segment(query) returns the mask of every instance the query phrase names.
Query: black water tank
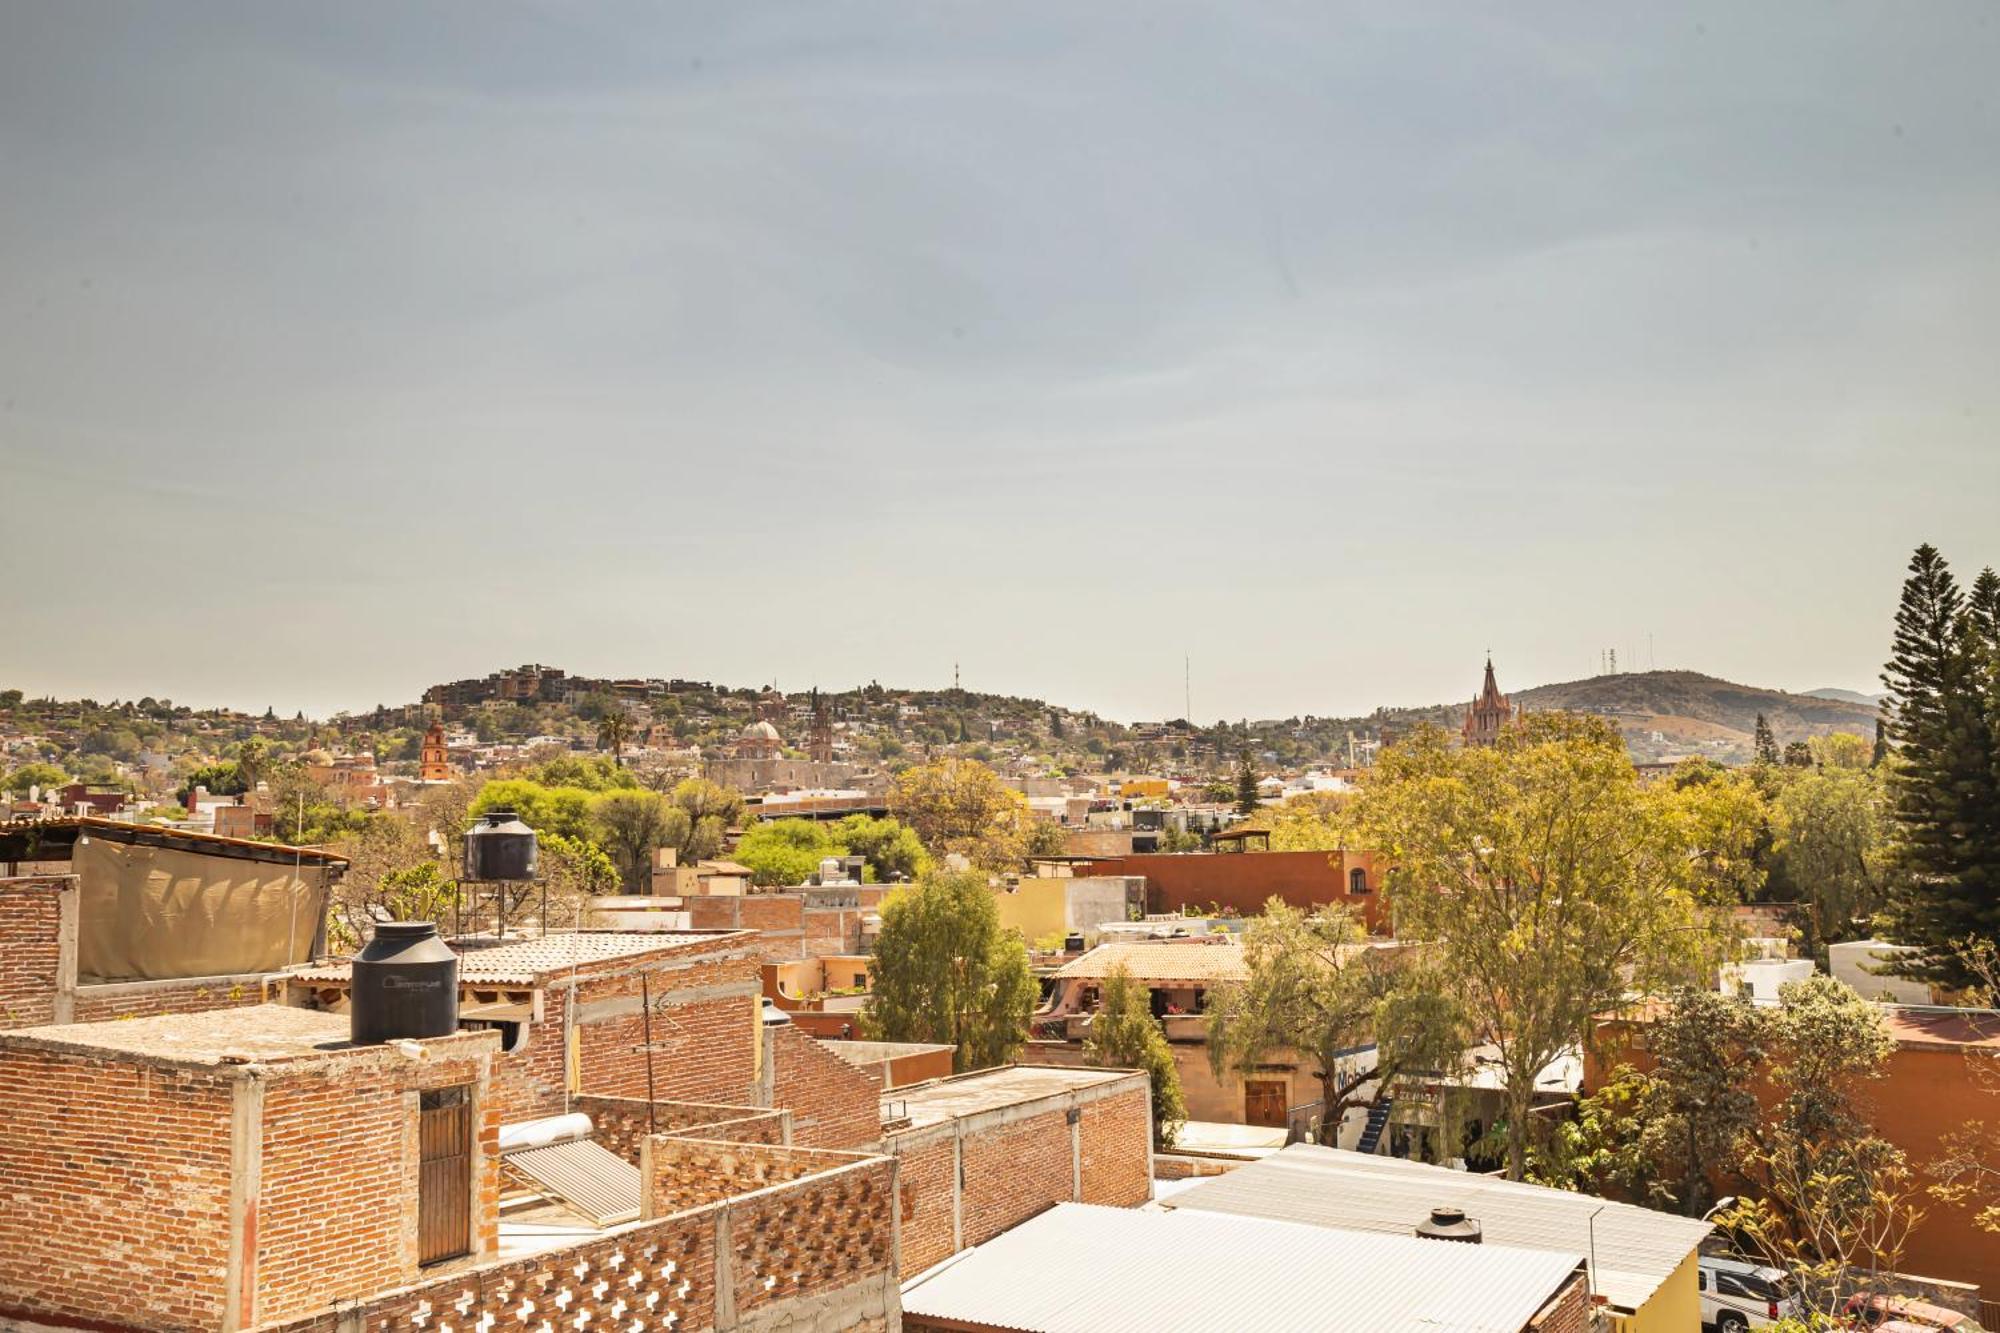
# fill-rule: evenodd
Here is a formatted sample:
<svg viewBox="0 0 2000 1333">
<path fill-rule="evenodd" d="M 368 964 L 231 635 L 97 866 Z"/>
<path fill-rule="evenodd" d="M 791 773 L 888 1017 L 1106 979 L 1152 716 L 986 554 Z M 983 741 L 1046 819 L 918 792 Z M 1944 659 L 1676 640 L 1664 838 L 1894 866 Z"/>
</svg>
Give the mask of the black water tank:
<svg viewBox="0 0 2000 1333">
<path fill-rule="evenodd" d="M 1482 1228 L 1476 1220 L 1467 1218 L 1460 1208 L 1438 1207 L 1432 1209 L 1429 1218 L 1415 1227 L 1417 1237 L 1477 1244 L 1482 1243 Z"/>
<path fill-rule="evenodd" d="M 465 835 L 464 878 L 474 882 L 527 881 L 535 879 L 538 847 L 537 835 L 510 810 L 495 810 L 487 813 Z"/>
<path fill-rule="evenodd" d="M 376 924 L 372 940 L 353 961 L 349 1036 L 355 1044 L 377 1044 L 397 1039 L 445 1036 L 457 1031 L 458 1001 L 458 960 L 431 922 L 385 922 Z"/>
</svg>

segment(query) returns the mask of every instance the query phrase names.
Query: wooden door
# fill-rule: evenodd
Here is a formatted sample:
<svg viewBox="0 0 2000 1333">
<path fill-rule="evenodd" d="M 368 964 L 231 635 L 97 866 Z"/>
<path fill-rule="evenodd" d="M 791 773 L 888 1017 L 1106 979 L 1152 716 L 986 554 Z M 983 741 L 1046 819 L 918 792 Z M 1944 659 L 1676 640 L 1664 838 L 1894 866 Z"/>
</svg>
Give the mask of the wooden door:
<svg viewBox="0 0 2000 1333">
<path fill-rule="evenodd" d="M 1245 1123 L 1252 1126 L 1283 1127 L 1287 1122 L 1288 1083 L 1283 1080 L 1245 1080 Z"/>
<path fill-rule="evenodd" d="M 463 1256 L 469 1252 L 471 1223 L 471 1098 L 467 1087 L 454 1087 L 420 1094 L 419 1263 L 428 1265 Z"/>
</svg>

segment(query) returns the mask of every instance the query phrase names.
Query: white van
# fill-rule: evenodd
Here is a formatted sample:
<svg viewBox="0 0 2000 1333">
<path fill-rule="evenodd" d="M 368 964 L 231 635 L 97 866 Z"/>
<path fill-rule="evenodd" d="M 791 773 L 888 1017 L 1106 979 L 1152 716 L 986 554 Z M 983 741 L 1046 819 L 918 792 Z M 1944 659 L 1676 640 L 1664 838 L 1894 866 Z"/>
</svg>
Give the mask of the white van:
<svg viewBox="0 0 2000 1333">
<path fill-rule="evenodd" d="M 1720 1333 L 1743 1333 L 1747 1330 L 1769 1327 L 1781 1319 L 1799 1315 L 1800 1308 L 1788 1276 L 1782 1270 L 1718 1256 L 1702 1256 L 1698 1262 L 1701 1317 L 1704 1325 Z"/>
</svg>

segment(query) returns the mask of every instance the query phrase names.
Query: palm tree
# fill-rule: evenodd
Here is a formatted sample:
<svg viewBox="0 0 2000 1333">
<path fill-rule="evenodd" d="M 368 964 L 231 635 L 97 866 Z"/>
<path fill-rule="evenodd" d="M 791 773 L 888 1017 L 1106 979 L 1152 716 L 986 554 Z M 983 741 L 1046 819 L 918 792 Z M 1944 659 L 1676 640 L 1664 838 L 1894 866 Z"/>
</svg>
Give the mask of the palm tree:
<svg viewBox="0 0 2000 1333">
<path fill-rule="evenodd" d="M 629 738 L 630 732 L 629 720 L 621 708 L 614 707 L 607 710 L 600 719 L 598 731 L 598 743 L 601 748 L 610 748 L 614 757 L 614 763 L 622 766 L 622 747 Z"/>
</svg>

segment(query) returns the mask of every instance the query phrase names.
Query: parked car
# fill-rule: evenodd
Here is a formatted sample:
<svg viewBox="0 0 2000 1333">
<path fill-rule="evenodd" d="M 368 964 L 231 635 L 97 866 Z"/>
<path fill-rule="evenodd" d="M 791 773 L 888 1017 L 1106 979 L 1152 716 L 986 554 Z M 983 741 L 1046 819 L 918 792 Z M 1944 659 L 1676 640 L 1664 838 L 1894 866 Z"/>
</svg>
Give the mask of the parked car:
<svg viewBox="0 0 2000 1333">
<path fill-rule="evenodd" d="M 1853 1327 L 1883 1333 L 1895 1333 L 1900 1325 L 1927 1330 L 1945 1330 L 1949 1333 L 1983 1333 L 1982 1325 L 1972 1316 L 1916 1299 L 1876 1293 L 1853 1295 L 1844 1306 L 1844 1314 Z"/>
<path fill-rule="evenodd" d="M 1781 1319 L 1801 1313 L 1789 1276 L 1779 1269 L 1720 1256 L 1702 1256 L 1697 1264 L 1702 1323 L 1720 1333 L 1743 1333 L 1747 1330 L 1769 1327 Z"/>
</svg>

